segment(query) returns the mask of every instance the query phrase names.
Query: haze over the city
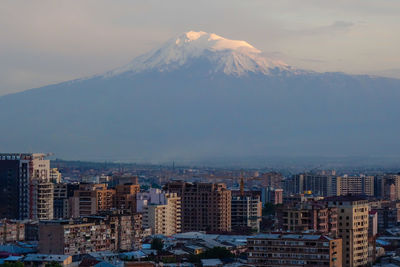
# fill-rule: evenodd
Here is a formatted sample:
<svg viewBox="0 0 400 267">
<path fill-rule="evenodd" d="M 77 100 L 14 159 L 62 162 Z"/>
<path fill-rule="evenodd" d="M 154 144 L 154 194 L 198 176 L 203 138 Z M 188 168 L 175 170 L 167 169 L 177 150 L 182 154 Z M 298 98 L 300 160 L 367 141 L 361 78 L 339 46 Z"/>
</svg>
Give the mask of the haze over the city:
<svg viewBox="0 0 400 267">
<path fill-rule="evenodd" d="M 131 59 L 160 45 L 172 37 L 190 30 L 212 32 L 231 39 L 245 40 L 272 57 L 282 59 L 290 65 L 300 68 L 318 71 L 341 71 L 352 74 L 372 74 L 400 78 L 400 54 L 397 49 L 400 45 L 400 36 L 398 32 L 400 25 L 400 2 L 396 0 L 378 1 L 368 0 L 336 1 L 332 2 L 312 0 L 298 1 L 226 1 L 102 1 L 31 1 L 7 0 L 2 2 L 0 12 L 0 95 L 11 93 L 104 72 L 128 63 Z"/>
</svg>

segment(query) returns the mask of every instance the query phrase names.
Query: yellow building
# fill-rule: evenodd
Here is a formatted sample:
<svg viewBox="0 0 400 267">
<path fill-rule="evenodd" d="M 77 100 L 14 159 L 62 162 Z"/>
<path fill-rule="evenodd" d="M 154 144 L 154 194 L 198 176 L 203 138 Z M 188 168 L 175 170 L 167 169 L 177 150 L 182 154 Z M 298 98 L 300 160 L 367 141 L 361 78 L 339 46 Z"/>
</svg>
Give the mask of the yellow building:
<svg viewBox="0 0 400 267">
<path fill-rule="evenodd" d="M 368 201 L 360 197 L 352 196 L 344 196 L 342 197 L 336 197 L 328 198 L 329 206 L 336 207 L 338 208 L 338 237 L 342 238 L 343 244 L 342 256 L 343 256 L 342 260 L 343 266 L 349 267 L 364 266 L 368 263 L 368 226 L 369 222 L 368 215 Z"/>
<path fill-rule="evenodd" d="M 58 169 L 56 168 L 51 168 L 50 171 L 50 181 L 54 183 L 61 183 L 62 177 L 62 176 Z"/>
<path fill-rule="evenodd" d="M 162 234 L 168 236 L 181 232 L 181 202 L 180 197 L 178 197 L 176 193 L 162 193 L 165 197 L 162 204 L 149 204 L 144 207 L 143 224 L 144 227 L 148 227 L 152 229 L 152 234 Z"/>
</svg>

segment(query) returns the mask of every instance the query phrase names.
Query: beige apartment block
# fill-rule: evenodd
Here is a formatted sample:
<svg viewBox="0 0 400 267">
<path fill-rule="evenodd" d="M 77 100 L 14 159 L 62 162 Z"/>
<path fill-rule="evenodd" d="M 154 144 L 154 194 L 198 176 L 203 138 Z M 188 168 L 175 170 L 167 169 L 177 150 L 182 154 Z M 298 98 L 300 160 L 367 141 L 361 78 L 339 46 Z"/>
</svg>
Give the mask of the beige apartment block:
<svg viewBox="0 0 400 267">
<path fill-rule="evenodd" d="M 181 232 L 181 204 L 180 197 L 175 193 L 165 193 L 165 204 L 150 204 L 144 207 L 143 222 L 143 227 L 148 227 L 152 229 L 152 234 L 162 234 L 168 236 Z"/>
<path fill-rule="evenodd" d="M 327 199 L 329 206 L 338 207 L 338 237 L 342 238 L 343 244 L 343 248 L 342 253 L 343 257 L 342 261 L 344 266 L 348 267 L 365 266 L 368 262 L 368 229 L 369 224 L 368 205 L 368 201 L 360 197 L 350 196 L 343 197 L 334 197 Z"/>
</svg>

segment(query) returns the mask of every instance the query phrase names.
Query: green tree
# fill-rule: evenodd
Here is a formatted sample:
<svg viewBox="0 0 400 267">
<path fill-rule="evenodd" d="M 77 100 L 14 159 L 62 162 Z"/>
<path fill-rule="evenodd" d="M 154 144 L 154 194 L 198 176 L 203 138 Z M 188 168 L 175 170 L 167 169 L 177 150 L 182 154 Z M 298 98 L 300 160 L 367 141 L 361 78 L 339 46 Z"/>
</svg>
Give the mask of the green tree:
<svg viewBox="0 0 400 267">
<path fill-rule="evenodd" d="M 8 262 L 6 263 L 5 263 L 1 265 L 0 266 L 5 267 L 24 267 L 24 264 L 21 262 L 14 262 L 10 263 L 12 262 Z"/>
<path fill-rule="evenodd" d="M 151 243 L 151 248 L 156 250 L 158 251 L 162 251 L 163 249 L 163 244 L 164 246 L 162 239 L 158 238 L 154 238 Z"/>
<path fill-rule="evenodd" d="M 200 257 L 205 259 L 218 258 L 220 259 L 225 258 L 231 258 L 235 256 L 227 249 L 223 247 L 213 247 L 212 249 L 208 249 L 204 252 L 200 254 Z"/>
<path fill-rule="evenodd" d="M 46 266 L 44 267 L 62 267 L 62 265 L 57 262 L 53 261 L 44 265 Z"/>
</svg>

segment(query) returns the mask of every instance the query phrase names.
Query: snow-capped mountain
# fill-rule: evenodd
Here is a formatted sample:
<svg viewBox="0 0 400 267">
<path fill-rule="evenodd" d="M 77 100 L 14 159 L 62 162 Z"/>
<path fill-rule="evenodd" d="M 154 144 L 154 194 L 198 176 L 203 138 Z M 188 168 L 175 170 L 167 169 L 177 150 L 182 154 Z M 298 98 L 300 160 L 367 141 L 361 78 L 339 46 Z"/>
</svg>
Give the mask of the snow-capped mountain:
<svg viewBox="0 0 400 267">
<path fill-rule="evenodd" d="M 222 72 L 228 75 L 233 75 L 240 76 L 249 73 L 257 73 L 268 74 L 273 70 L 289 71 L 291 68 L 282 61 L 269 59 L 263 55 L 261 51 L 244 41 L 234 40 L 227 39 L 213 33 L 190 31 L 168 41 L 162 46 L 134 59 L 131 63 L 108 73 L 107 76 L 112 76 L 127 72 L 137 73 L 155 70 L 164 72 L 174 70 L 190 64 L 194 60 L 202 59 L 208 61 L 212 66 L 209 70 L 210 73 L 215 73 Z"/>
<path fill-rule="evenodd" d="M 392 155 L 400 157 L 400 118 L 400 80 L 340 73 L 323 73 L 303 71 L 289 66 L 282 62 L 269 59 L 247 42 L 229 40 L 214 34 L 202 32 L 187 32 L 169 41 L 160 47 L 135 59 L 126 66 L 95 76 L 29 90 L 24 92 L 0 97 L 1 151 L 38 151 L 53 152 L 60 158 L 88 160 L 167 161 L 186 159 L 190 160 L 260 157 L 290 156 L 365 155 Z"/>
</svg>

